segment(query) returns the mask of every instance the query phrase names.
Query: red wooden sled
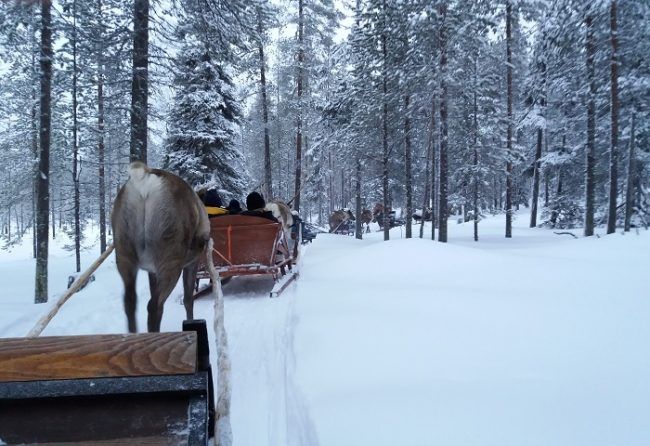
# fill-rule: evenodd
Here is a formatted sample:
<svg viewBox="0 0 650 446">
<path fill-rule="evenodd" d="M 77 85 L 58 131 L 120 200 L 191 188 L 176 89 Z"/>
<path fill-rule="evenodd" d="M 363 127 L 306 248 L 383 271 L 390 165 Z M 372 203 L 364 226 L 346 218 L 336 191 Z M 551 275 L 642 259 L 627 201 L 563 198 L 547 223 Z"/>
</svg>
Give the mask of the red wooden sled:
<svg viewBox="0 0 650 446">
<path fill-rule="evenodd" d="M 214 242 L 212 257 L 216 269 L 221 279 L 229 278 L 234 276 L 257 275 L 271 275 L 276 282 L 270 294 L 271 297 L 277 297 L 297 276 L 297 272 L 294 267 L 297 255 L 298 239 L 294 244 L 294 249 L 290 249 L 287 238 L 280 224 L 264 218 L 251 216 L 235 215 L 225 215 L 211 219 L 211 236 Z M 199 279 L 210 279 L 205 258 L 199 261 L 197 276 L 197 284 Z M 198 290 L 195 296 L 204 294 L 210 287 Z"/>
</svg>

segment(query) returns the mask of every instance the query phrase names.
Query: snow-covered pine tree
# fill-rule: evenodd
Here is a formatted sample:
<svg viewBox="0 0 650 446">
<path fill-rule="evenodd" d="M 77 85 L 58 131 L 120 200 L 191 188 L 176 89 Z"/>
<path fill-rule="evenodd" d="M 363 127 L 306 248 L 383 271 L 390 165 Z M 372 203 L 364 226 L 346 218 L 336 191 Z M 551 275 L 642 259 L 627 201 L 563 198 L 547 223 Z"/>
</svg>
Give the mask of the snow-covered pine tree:
<svg viewBox="0 0 650 446">
<path fill-rule="evenodd" d="M 246 171 L 244 167 L 243 158 L 235 143 L 239 130 L 242 114 L 241 106 L 236 97 L 234 84 L 231 77 L 206 45 L 188 35 L 178 58 L 178 73 L 176 77 L 176 84 L 178 88 L 170 115 L 164 167 L 175 172 L 195 187 L 217 187 L 225 200 L 243 197 L 246 185 Z"/>
</svg>

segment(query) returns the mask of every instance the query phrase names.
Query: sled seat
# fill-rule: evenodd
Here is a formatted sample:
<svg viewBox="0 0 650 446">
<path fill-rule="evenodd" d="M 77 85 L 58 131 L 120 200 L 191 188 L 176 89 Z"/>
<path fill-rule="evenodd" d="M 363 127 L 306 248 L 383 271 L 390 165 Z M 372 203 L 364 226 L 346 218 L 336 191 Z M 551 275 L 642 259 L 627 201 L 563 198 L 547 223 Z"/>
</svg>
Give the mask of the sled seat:
<svg viewBox="0 0 650 446">
<path fill-rule="evenodd" d="M 214 404 L 208 342 L 205 321 L 185 321 L 182 332 L 0 339 L 0 444 L 115 445 L 206 445 L 213 430 Z"/>
<path fill-rule="evenodd" d="M 210 219 L 211 235 L 214 242 L 212 255 L 214 265 L 221 278 L 244 275 L 270 274 L 276 279 L 282 275 L 285 266 L 291 267 L 292 260 L 285 234 L 280 224 L 265 218 L 243 215 L 225 215 Z M 210 278 L 204 255 L 199 262 L 197 278 L 202 279 Z"/>
</svg>

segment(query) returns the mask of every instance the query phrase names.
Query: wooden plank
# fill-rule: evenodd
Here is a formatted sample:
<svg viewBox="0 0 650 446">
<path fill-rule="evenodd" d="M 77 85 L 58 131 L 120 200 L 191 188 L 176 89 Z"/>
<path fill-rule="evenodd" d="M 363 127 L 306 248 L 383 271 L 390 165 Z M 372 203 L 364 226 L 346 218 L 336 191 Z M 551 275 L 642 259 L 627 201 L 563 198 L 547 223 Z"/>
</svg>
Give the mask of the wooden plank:
<svg viewBox="0 0 650 446">
<path fill-rule="evenodd" d="M 103 446 L 131 446 L 135 445 L 144 446 L 182 446 L 187 444 L 187 442 L 175 438 L 171 438 L 160 436 L 151 436 L 149 437 L 144 437 L 126 438 L 106 440 L 97 440 L 73 442 L 58 442 L 36 443 L 30 443 L 27 445 L 50 446 L 92 446 L 96 445 Z"/>
<path fill-rule="evenodd" d="M 131 444 L 141 444 L 135 439 L 142 438 L 158 438 L 164 441 L 151 444 L 187 444 L 190 432 L 188 416 L 190 400 L 184 394 L 152 394 L 86 397 L 70 397 L 50 399 L 30 399 L 0 403 L 0 429 L 3 440 L 9 444 L 24 444 L 92 442 L 119 443 L 127 438 L 131 438 Z M 203 433 L 203 445 L 207 438 Z M 201 399 L 206 406 L 205 396 Z M 204 431 L 208 430 L 204 421 Z"/>
<path fill-rule="evenodd" d="M 87 378 L 188 374 L 196 372 L 196 332 L 180 332 L 178 333 L 149 333 L 122 335 L 101 335 L 66 337 L 14 338 L 0 340 L 0 381 L 24 381 Z"/>
<path fill-rule="evenodd" d="M 204 394 L 208 388 L 209 372 L 198 372 L 193 374 L 98 378 L 69 379 L 28 381 L 0 382 L 0 409 L 2 404 L 11 400 L 57 398 L 80 396 L 100 396 L 144 393 L 152 395 L 159 393 Z"/>
</svg>

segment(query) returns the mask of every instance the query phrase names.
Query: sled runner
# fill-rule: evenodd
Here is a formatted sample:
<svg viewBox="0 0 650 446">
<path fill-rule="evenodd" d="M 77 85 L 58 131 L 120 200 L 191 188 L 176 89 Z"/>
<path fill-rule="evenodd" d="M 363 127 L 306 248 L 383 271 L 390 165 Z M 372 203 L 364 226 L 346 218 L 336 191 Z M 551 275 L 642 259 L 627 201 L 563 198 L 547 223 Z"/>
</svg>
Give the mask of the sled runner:
<svg viewBox="0 0 650 446">
<path fill-rule="evenodd" d="M 82 445 L 98 444 L 123 445 L 131 444 L 154 445 L 206 445 L 214 427 L 214 405 L 211 370 L 205 321 L 185 321 L 182 332 L 1 339 L 0 344 L 0 438 L 4 444 L 59 444 Z"/>
<path fill-rule="evenodd" d="M 222 280 L 235 276 L 258 275 L 271 275 L 276 282 L 270 294 L 272 298 L 278 295 L 298 276 L 294 266 L 296 262 L 300 243 L 300 232 L 292 231 L 291 240 L 287 240 L 287 236 L 280 223 L 265 218 L 241 215 L 226 215 L 211 219 L 211 236 L 214 241 L 214 245 L 212 254 L 214 265 Z M 209 273 L 207 269 L 206 259 L 202 258 L 199 263 L 197 275 L 197 286 L 200 279 L 209 279 Z M 195 297 L 205 294 L 211 288 L 208 286 L 197 290 Z"/>
</svg>

